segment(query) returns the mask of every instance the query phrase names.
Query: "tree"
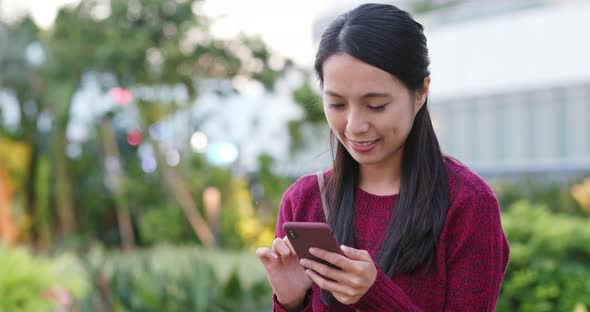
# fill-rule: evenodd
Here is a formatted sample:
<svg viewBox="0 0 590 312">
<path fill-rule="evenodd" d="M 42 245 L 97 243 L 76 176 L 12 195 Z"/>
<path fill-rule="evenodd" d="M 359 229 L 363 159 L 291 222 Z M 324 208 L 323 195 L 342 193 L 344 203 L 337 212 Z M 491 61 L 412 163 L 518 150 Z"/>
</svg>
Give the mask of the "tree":
<svg viewBox="0 0 590 312">
<path fill-rule="evenodd" d="M 24 142 L 29 148 L 30 152 L 26 158 L 27 165 L 23 171 L 25 174 L 24 185 L 15 185 L 16 189 L 24 189 L 24 210 L 33 221 L 31 236 L 34 243 L 40 241 L 46 243 L 50 240 L 49 222 L 48 218 L 47 203 L 49 199 L 46 192 L 37 192 L 36 186 L 44 176 L 39 177 L 39 161 L 47 158 L 46 148 L 43 144 L 48 134 L 39 130 L 38 123 L 45 111 L 44 103 L 41 99 L 41 92 L 43 87 L 42 70 L 45 56 L 40 39 L 40 31 L 30 17 L 27 16 L 12 25 L 0 24 L 0 91 L 10 91 L 17 99 L 20 116 L 18 129 L 14 132 L 3 131 L 5 135 L 16 141 Z M 72 227 L 72 210 L 64 210 L 71 206 L 64 206 L 60 215 L 64 217 L 58 223 L 67 228 Z"/>
<path fill-rule="evenodd" d="M 102 144 L 105 156 L 119 159 L 116 137 L 120 131 L 133 130 L 146 135 L 149 127 L 187 108 L 199 94 L 202 86 L 209 81 L 226 81 L 236 76 L 257 80 L 270 90 L 283 69 L 273 69 L 269 61 L 271 53 L 260 39 L 243 36 L 228 41 L 213 39 L 208 28 L 211 21 L 200 12 L 200 0 L 129 0 L 82 0 L 77 6 L 61 8 L 51 30 L 40 35 L 40 39 L 46 59 L 45 64 L 35 72 L 39 76 L 34 79 L 27 77 L 23 80 L 32 87 L 24 91 L 18 103 L 26 103 L 26 96 L 35 95 L 35 102 L 43 109 L 37 110 L 52 115 L 51 147 L 56 163 L 54 174 L 56 191 L 56 205 L 63 232 L 67 233 L 75 228 L 73 193 L 77 186 L 72 180 L 71 161 L 66 155 L 67 138 L 66 132 L 70 119 L 72 98 L 79 87 L 83 75 L 90 73 L 111 77 L 101 82 L 105 93 L 116 87 L 125 90 L 136 90 L 140 88 L 154 89 L 163 86 L 170 86 L 185 91 L 187 98 L 180 100 L 134 94 L 130 105 L 136 105 L 140 118 L 137 129 L 121 129 L 113 126 L 112 118 L 122 111 L 116 107 L 101 119 Z M 196 203 L 175 169 L 164 165 L 160 167 L 173 194 L 181 198 L 180 203 L 198 235 L 206 237 L 206 225 L 196 208 Z M 118 211 L 120 228 L 127 247 L 133 246 L 129 209 L 125 203 L 125 184 L 118 184 L 113 191 L 114 201 Z M 166 148 L 161 142 L 144 135 L 142 136 L 153 144 L 158 157 L 162 159 L 161 150 Z M 15 89 L 18 85 L 13 81 L 5 86 L 9 89 Z M 17 71 L 26 68 L 25 64 L 20 64 Z M 229 92 L 221 87 L 218 92 Z M 209 240 L 201 236 L 203 242 Z M 119 174 L 124 175 L 124 169 Z"/>
</svg>

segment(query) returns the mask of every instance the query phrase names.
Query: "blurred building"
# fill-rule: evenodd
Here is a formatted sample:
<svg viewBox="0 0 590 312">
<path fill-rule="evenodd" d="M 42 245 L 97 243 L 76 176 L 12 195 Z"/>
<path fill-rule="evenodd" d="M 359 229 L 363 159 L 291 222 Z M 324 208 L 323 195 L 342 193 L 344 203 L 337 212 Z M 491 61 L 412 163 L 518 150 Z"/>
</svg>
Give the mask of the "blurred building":
<svg viewBox="0 0 590 312">
<path fill-rule="evenodd" d="M 436 28 L 427 28 L 432 60 L 432 76 L 431 109 L 442 144 L 446 152 L 463 160 L 485 175 L 549 172 L 572 173 L 590 170 L 590 41 L 584 38 L 590 27 L 590 1 L 568 1 L 548 4 L 544 6 L 449 24 Z"/>
<path fill-rule="evenodd" d="M 564 174 L 590 172 L 590 42 L 587 38 L 590 30 L 590 1 L 463 1 L 460 5 L 416 17 L 425 27 L 431 58 L 432 83 L 430 97 L 430 107 L 437 132 L 445 153 L 449 154 L 468 164 L 483 176 L 518 175 L 529 173 L 557 173 Z M 318 41 L 321 30 L 335 14 L 328 14 L 316 22 L 314 33 Z"/>
</svg>

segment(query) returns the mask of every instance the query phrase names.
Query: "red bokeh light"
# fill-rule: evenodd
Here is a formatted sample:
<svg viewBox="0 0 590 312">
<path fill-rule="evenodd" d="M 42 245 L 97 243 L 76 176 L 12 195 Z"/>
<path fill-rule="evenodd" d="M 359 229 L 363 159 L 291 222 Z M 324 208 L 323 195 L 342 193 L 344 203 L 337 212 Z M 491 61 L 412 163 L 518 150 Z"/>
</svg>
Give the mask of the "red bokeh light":
<svg viewBox="0 0 590 312">
<path fill-rule="evenodd" d="M 128 144 L 134 146 L 138 146 L 141 144 L 142 140 L 142 135 L 140 131 L 129 131 L 127 135 L 127 140 Z"/>
<path fill-rule="evenodd" d="M 125 106 L 129 105 L 132 101 L 133 100 L 133 96 L 132 92 L 123 88 L 119 87 L 115 87 L 110 90 L 110 93 L 114 100 L 117 106 Z"/>
</svg>

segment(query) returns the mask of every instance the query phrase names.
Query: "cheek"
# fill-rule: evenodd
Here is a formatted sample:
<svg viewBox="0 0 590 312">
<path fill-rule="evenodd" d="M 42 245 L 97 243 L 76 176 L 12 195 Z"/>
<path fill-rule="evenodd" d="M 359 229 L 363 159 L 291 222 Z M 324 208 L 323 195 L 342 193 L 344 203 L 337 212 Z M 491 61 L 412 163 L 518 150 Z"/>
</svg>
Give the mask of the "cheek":
<svg viewBox="0 0 590 312">
<path fill-rule="evenodd" d="M 336 134 L 344 129 L 346 122 L 340 117 L 336 114 L 332 112 L 327 111 L 325 114 L 327 122 L 329 126 L 332 130 Z"/>
<path fill-rule="evenodd" d="M 412 128 L 413 123 L 413 119 L 409 117 L 408 117 L 402 121 L 399 125 L 394 128 L 394 134 L 397 139 L 397 140 L 401 140 L 405 141 L 410 132 Z"/>
<path fill-rule="evenodd" d="M 399 140 L 406 136 L 410 132 L 413 120 L 410 115 L 401 113 L 392 115 L 384 125 L 385 125 L 383 133 L 387 133 L 395 140 Z"/>
</svg>

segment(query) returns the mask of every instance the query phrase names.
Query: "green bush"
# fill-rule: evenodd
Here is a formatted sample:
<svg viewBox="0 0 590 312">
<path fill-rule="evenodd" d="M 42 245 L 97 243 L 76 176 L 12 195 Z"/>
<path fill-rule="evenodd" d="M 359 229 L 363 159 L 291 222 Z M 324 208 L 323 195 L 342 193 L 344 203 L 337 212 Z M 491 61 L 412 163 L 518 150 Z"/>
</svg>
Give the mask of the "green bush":
<svg viewBox="0 0 590 312">
<path fill-rule="evenodd" d="M 25 248 L 10 248 L 0 245 L 0 312 L 8 311 L 39 312 L 63 310 L 70 311 L 226 311 L 270 311 L 272 292 L 266 280 L 264 269 L 252 251 L 214 251 L 191 247 L 178 247 L 160 246 L 147 250 L 135 250 L 129 253 L 107 252 L 99 248 L 91 248 L 87 255 L 80 257 L 69 254 L 63 254 L 53 258 L 34 256 Z"/>
<path fill-rule="evenodd" d="M 240 252 L 215 252 L 189 247 L 158 247 L 153 249 L 126 254 L 116 253 L 106 254 L 95 248 L 88 256 L 87 263 L 94 287 L 87 297 L 79 302 L 80 311 L 110 310 L 121 311 L 252 311 L 271 310 L 271 299 L 272 292 L 265 279 L 264 270 L 252 253 L 244 254 Z"/>
<path fill-rule="evenodd" d="M 561 183 L 554 181 L 537 180 L 532 178 L 527 178 L 521 181 L 513 182 L 500 179 L 491 181 L 492 187 L 497 196 L 501 208 L 506 209 L 518 201 L 525 200 L 533 204 L 544 204 L 550 211 L 558 213 L 565 213 L 577 216 L 584 216 L 584 211 L 573 197 L 570 191 L 571 187 L 574 183 Z"/>
<path fill-rule="evenodd" d="M 71 255 L 65 254 L 53 260 L 39 256 L 33 257 L 26 248 L 10 248 L 0 244 L 0 311 L 55 311 L 59 305 L 66 306 L 77 298 L 81 298 L 86 290 L 83 273 L 76 259 Z"/>
<path fill-rule="evenodd" d="M 195 236 L 191 229 L 181 208 L 177 206 L 172 205 L 161 208 L 153 208 L 144 213 L 141 219 L 140 224 L 141 239 L 147 244 L 164 243 L 176 243 L 187 242 L 195 239 Z"/>
<path fill-rule="evenodd" d="M 525 201 L 519 201 L 510 206 L 502 215 L 503 226 L 511 246 L 511 258 L 503 284 L 497 307 L 497 311 L 585 311 L 590 305 L 590 222 L 585 218 L 553 213 L 544 205 L 533 205 Z"/>
</svg>

